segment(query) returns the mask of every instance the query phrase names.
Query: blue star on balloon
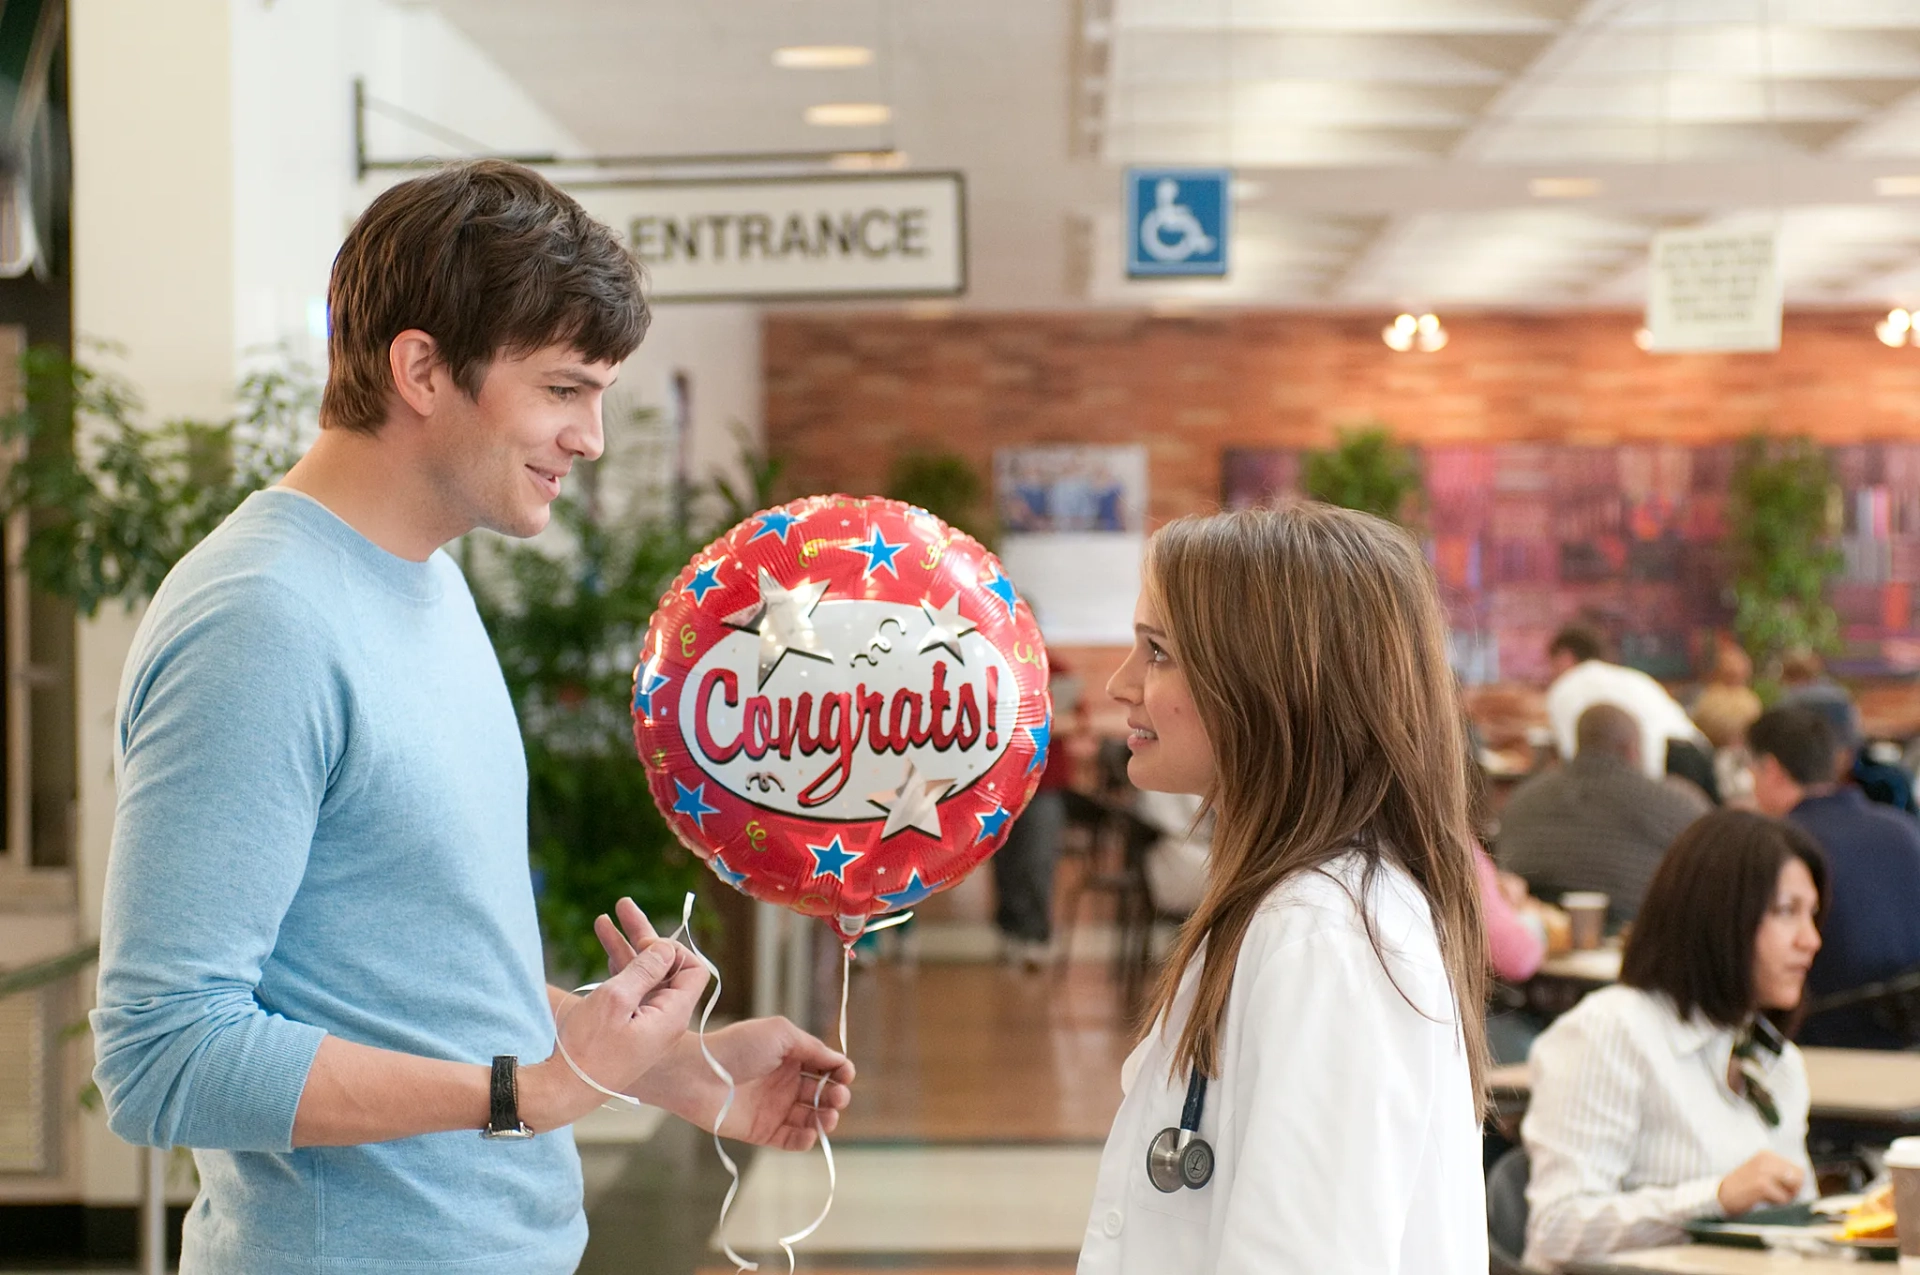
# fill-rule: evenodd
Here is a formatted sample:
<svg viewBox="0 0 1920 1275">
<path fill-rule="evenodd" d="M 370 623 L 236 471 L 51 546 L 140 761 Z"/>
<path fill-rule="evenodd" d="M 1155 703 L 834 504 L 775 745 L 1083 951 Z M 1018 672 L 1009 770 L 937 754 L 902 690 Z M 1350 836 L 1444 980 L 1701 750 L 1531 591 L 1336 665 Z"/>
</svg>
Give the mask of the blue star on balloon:
<svg viewBox="0 0 1920 1275">
<path fill-rule="evenodd" d="M 1051 719 L 1050 712 L 1041 725 L 1027 727 L 1035 746 L 1035 752 L 1028 762 L 1025 772 L 1030 772 L 1045 763 L 1050 743 L 1050 731 Z"/>
<path fill-rule="evenodd" d="M 704 798 L 705 783 L 690 788 L 675 779 L 676 799 L 672 807 L 673 813 L 684 815 L 694 819 L 697 825 L 704 831 L 704 816 L 720 813 L 719 808 L 708 805 Z"/>
<path fill-rule="evenodd" d="M 806 849 L 812 853 L 815 859 L 814 877 L 830 876 L 845 883 L 844 871 L 847 866 L 862 856 L 861 852 L 848 851 L 843 848 L 841 839 L 837 834 L 827 846 L 806 845 Z"/>
<path fill-rule="evenodd" d="M 731 886 L 737 889 L 741 889 L 747 879 L 747 875 L 736 871 L 729 867 L 717 853 L 709 861 L 709 865 L 717 876 Z"/>
<path fill-rule="evenodd" d="M 910 874 L 907 884 L 898 891 L 891 893 L 883 893 L 876 895 L 877 900 L 889 911 L 895 911 L 916 905 L 934 892 L 934 887 L 924 884 L 916 868 Z"/>
<path fill-rule="evenodd" d="M 641 715 L 649 718 L 654 715 L 652 700 L 655 693 L 662 689 L 670 680 L 667 676 L 651 669 L 643 668 L 636 680 L 636 688 L 634 698 L 634 710 Z"/>
<path fill-rule="evenodd" d="M 981 829 L 974 844 L 979 844 L 991 838 L 999 835 L 1011 816 L 1004 808 L 996 805 L 991 812 L 976 814 L 976 818 L 980 821 Z"/>
<path fill-rule="evenodd" d="M 712 590 L 721 587 L 717 579 L 721 563 L 713 562 L 699 567 L 692 581 L 685 587 L 685 591 L 693 595 L 697 605 L 704 601 L 706 594 Z"/>
<path fill-rule="evenodd" d="M 872 529 L 871 538 L 866 542 L 852 546 L 853 550 L 866 556 L 867 562 L 862 577 L 870 576 L 877 570 L 883 569 L 898 578 L 894 559 L 905 546 L 905 542 L 891 543 L 884 540 L 878 527 Z"/>
<path fill-rule="evenodd" d="M 802 519 L 780 510 L 772 510 L 758 516 L 756 520 L 757 529 L 746 543 L 750 544 L 768 535 L 777 536 L 784 545 L 786 543 L 788 532 Z"/>
<path fill-rule="evenodd" d="M 985 589 L 1001 600 L 1006 607 L 1010 620 L 1014 615 L 1018 598 L 1011 581 L 1003 574 L 996 571 L 993 578 L 984 584 Z"/>
</svg>

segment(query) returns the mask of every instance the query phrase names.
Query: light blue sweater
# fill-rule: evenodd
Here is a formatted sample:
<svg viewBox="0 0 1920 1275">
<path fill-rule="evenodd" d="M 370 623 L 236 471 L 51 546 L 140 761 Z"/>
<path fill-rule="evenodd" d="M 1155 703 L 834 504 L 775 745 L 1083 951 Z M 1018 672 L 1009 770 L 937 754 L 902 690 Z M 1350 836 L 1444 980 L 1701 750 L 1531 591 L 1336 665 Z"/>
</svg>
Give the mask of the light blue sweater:
<svg viewBox="0 0 1920 1275">
<path fill-rule="evenodd" d="M 496 659 L 459 569 L 443 552 L 420 564 L 386 554 L 312 499 L 279 488 L 254 495 L 167 577 L 140 626 L 123 679 L 118 718 L 118 807 L 104 901 L 95 1072 L 114 1132 L 135 1143 L 194 1147 L 202 1189 L 186 1220 L 184 1272 L 379 1272 L 384 1275 L 572 1272 L 587 1236 L 578 1160 L 569 1130 L 492 1143 L 467 1130 L 348 1148 L 290 1148 L 295 1109 L 323 1034 L 422 1056 L 484 1063 L 497 1053 L 544 1060 L 553 1042 L 527 859 L 525 762 L 517 724 Z"/>
</svg>

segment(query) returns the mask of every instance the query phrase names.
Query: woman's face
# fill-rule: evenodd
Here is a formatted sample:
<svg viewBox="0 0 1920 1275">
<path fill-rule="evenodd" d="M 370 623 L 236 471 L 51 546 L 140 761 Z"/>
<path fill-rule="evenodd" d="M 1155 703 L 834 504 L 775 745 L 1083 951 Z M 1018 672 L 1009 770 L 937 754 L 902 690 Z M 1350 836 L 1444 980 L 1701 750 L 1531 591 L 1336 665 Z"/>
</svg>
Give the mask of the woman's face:
<svg viewBox="0 0 1920 1275">
<path fill-rule="evenodd" d="M 1799 856 L 1789 857 L 1780 872 L 1774 900 L 1762 919 L 1755 938 L 1753 983 L 1759 1010 L 1787 1010 L 1799 1005 L 1807 971 L 1822 942 L 1814 921 L 1820 899 L 1811 874 Z"/>
<path fill-rule="evenodd" d="M 1188 688 L 1184 671 L 1145 589 L 1136 604 L 1134 644 L 1126 660 L 1108 682 L 1108 695 L 1126 706 L 1131 755 L 1127 774 L 1134 785 L 1144 790 L 1205 795 L 1214 778 L 1214 767 L 1210 744 Z"/>
</svg>

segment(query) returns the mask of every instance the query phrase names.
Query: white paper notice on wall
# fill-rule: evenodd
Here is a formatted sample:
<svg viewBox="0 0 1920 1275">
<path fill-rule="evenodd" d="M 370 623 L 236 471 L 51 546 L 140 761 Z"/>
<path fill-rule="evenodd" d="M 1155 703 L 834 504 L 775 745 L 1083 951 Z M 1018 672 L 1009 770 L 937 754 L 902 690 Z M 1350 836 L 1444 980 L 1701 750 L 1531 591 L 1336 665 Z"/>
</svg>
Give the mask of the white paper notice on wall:
<svg viewBox="0 0 1920 1275">
<path fill-rule="evenodd" d="M 1655 352 L 1768 351 L 1780 348 L 1782 300 L 1778 227 L 1735 229 L 1709 227 L 1668 230 L 1655 234 L 1651 246 L 1649 299 L 1646 314 L 1650 350 Z"/>
<path fill-rule="evenodd" d="M 962 293 L 966 283 L 965 191 L 960 173 L 859 174 L 804 178 L 637 182 L 605 185 L 569 184 L 567 189 L 590 214 L 616 229 L 647 268 L 651 300 L 768 300 L 843 297 L 941 296 Z"/>
</svg>

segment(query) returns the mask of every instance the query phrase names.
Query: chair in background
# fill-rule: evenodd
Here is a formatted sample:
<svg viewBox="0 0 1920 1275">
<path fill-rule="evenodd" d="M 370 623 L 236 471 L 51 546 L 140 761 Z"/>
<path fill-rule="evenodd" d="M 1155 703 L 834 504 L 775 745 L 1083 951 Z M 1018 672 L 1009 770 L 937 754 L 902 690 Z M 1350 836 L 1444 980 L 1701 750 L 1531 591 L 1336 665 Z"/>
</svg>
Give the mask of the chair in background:
<svg viewBox="0 0 1920 1275">
<path fill-rule="evenodd" d="M 1066 795 L 1069 834 L 1064 858 L 1081 860 L 1063 893 L 1059 910 L 1060 926 L 1056 973 L 1064 973 L 1088 895 L 1109 897 L 1117 934 L 1113 962 L 1114 978 L 1130 1011 L 1144 992 L 1154 914 L 1145 874 L 1145 857 L 1158 832 L 1131 812 L 1134 791 L 1126 777 L 1127 748 L 1124 740 L 1103 740 L 1096 754 L 1097 792 L 1088 794 L 1069 791 Z"/>
<path fill-rule="evenodd" d="M 1810 1021 L 1828 1012 L 1841 1009 L 1865 1009 L 1879 1024 L 1898 1036 L 1906 1049 L 1920 1048 L 1920 969 L 1912 969 L 1882 980 L 1812 999 L 1807 1006 L 1806 1019 Z"/>
<path fill-rule="evenodd" d="M 1517 1145 L 1504 1153 L 1486 1174 L 1486 1190 L 1490 1267 L 1490 1275 L 1539 1275 L 1523 1264 L 1528 1210 L 1525 1194 L 1529 1176 L 1529 1164 L 1525 1148 Z"/>
</svg>

